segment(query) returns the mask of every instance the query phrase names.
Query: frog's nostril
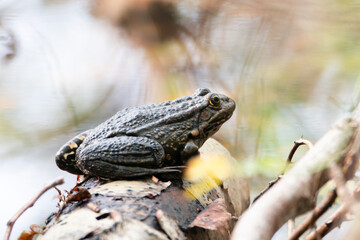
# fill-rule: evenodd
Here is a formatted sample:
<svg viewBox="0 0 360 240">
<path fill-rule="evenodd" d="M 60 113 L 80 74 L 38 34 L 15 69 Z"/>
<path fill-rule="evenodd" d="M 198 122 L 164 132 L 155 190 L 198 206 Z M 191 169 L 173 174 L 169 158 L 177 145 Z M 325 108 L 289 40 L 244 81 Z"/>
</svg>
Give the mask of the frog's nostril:
<svg viewBox="0 0 360 240">
<path fill-rule="evenodd" d="M 225 96 L 227 101 L 231 102 L 232 101 L 233 101 L 230 97 L 226 96 Z"/>
</svg>

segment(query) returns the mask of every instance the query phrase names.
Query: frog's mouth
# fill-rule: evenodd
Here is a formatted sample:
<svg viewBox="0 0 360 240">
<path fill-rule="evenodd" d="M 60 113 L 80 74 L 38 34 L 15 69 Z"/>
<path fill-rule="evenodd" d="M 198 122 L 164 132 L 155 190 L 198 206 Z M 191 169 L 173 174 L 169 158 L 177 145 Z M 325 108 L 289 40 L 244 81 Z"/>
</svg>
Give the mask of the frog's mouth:
<svg viewBox="0 0 360 240">
<path fill-rule="evenodd" d="M 208 138 L 210 137 L 219 130 L 223 123 L 227 121 L 232 115 L 233 111 L 229 112 L 225 110 L 220 110 L 219 112 L 211 117 L 208 122 L 201 127 L 200 127 L 199 131 L 203 137 Z"/>
<path fill-rule="evenodd" d="M 223 123 L 227 121 L 231 116 L 231 115 L 227 117 L 214 122 L 210 123 L 204 128 L 202 129 L 204 130 L 199 132 L 203 132 L 206 137 L 207 138 L 211 137 L 214 134 L 219 130 Z"/>
</svg>

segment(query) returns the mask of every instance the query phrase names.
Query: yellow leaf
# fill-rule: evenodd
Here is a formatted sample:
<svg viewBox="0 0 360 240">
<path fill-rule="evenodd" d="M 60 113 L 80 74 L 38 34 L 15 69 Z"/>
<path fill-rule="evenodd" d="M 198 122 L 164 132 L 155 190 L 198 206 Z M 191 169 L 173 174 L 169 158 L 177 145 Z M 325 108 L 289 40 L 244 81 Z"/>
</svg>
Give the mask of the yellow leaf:
<svg viewBox="0 0 360 240">
<path fill-rule="evenodd" d="M 223 155 L 212 152 L 208 154 L 203 154 L 194 158 L 189 161 L 187 169 L 184 176 L 186 180 L 195 183 L 186 188 L 186 191 L 192 199 L 198 198 L 200 197 L 222 183 L 226 179 L 233 175 L 233 171 L 234 167 Z"/>
</svg>

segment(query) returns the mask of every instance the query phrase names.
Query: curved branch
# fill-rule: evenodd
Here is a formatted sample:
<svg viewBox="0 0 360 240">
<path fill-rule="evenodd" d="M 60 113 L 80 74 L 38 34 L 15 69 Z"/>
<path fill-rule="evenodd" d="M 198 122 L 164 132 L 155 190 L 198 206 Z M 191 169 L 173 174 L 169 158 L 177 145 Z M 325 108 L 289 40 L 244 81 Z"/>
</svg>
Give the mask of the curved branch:
<svg viewBox="0 0 360 240">
<path fill-rule="evenodd" d="M 351 154 L 359 156 L 360 150 L 359 145 L 356 139 L 360 136 L 358 127 L 360 122 L 360 107 L 359 105 L 352 116 L 339 121 L 327 132 L 303 158 L 299 160 L 295 166 L 273 187 L 267 192 L 244 214 L 236 225 L 232 235 L 232 239 L 240 239 L 257 240 L 270 239 L 277 230 L 288 220 L 306 212 L 313 208 L 316 195 L 319 188 L 325 184 L 330 178 L 328 170 L 332 163 L 339 163 L 342 167 Z M 354 161 L 358 161 L 358 157 L 350 157 Z M 353 176 L 346 173 L 346 179 Z"/>
<path fill-rule="evenodd" d="M 11 237 L 10 236 L 13 226 L 16 221 L 28 208 L 32 207 L 35 203 L 45 192 L 54 187 L 58 185 L 60 185 L 64 183 L 64 178 L 62 177 L 59 178 L 46 185 L 42 188 L 40 192 L 39 192 L 26 204 L 7 222 L 7 229 L 5 233 L 4 239 L 7 240 Z"/>
<path fill-rule="evenodd" d="M 335 201 L 337 197 L 336 189 L 333 189 L 328 195 L 312 212 L 302 223 L 299 227 L 294 230 L 288 238 L 288 240 L 296 240 L 308 229 L 312 226 L 313 226 L 317 219 L 321 216 L 332 206 Z"/>
</svg>

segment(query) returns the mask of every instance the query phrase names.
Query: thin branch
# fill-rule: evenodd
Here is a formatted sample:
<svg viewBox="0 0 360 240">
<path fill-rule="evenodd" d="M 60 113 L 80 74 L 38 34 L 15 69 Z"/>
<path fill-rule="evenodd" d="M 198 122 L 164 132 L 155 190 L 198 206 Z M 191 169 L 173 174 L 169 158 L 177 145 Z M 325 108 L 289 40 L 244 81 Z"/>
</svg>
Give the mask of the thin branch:
<svg viewBox="0 0 360 240">
<path fill-rule="evenodd" d="M 354 203 L 357 203 L 358 200 L 357 200 L 360 196 L 360 187 L 358 186 L 349 198 L 349 201 L 344 202 L 337 211 L 335 211 L 333 215 L 329 217 L 329 219 L 323 224 L 305 238 L 304 240 L 317 240 L 316 236 L 319 235 L 323 237 L 332 230 L 337 227 L 340 227 L 343 222 L 347 220 L 346 215 L 351 209 L 352 208 Z"/>
<path fill-rule="evenodd" d="M 316 145 L 303 156 L 290 171 L 285 174 L 281 180 L 276 184 L 247 210 L 238 221 L 232 233 L 232 239 L 242 239 L 253 240 L 270 239 L 279 228 L 288 220 L 306 212 L 314 208 L 314 201 L 320 187 L 330 180 L 328 169 L 333 162 L 338 162 L 343 165 L 350 149 L 356 148 L 355 153 L 360 152 L 359 146 L 353 146 L 355 137 L 360 134 L 359 128 L 360 118 L 360 105 L 358 105 L 359 114 L 355 113 L 348 117 L 338 121 L 333 126 L 321 139 L 317 141 Z M 357 157 L 352 160 L 358 161 Z"/>
<path fill-rule="evenodd" d="M 300 137 L 301 138 L 295 141 L 294 140 L 294 145 L 289 154 L 286 163 L 286 165 L 283 171 L 282 176 L 285 173 L 288 167 L 291 163 L 293 157 L 299 146 L 303 145 L 307 145 L 310 151 L 313 147 L 313 144 L 309 141 Z"/>
<path fill-rule="evenodd" d="M 317 235 L 320 235 L 320 237 L 323 237 L 333 229 L 341 225 L 344 220 L 344 217 L 347 212 L 348 212 L 348 207 L 350 207 L 346 205 L 342 205 L 330 218 L 329 220 L 328 220 L 314 231 L 305 238 L 305 240 L 315 240 L 317 239 Z"/>
<path fill-rule="evenodd" d="M 254 198 L 253 203 L 254 203 L 264 194 L 272 187 L 281 179 L 283 175 L 279 175 L 277 179 L 270 182 L 268 184 L 267 188 L 265 189 L 261 192 L 260 193 L 259 195 Z"/>
<path fill-rule="evenodd" d="M 333 189 L 328 195 L 312 212 L 302 223 L 298 228 L 297 227 L 288 238 L 288 240 L 295 240 L 299 238 L 306 230 L 313 226 L 317 219 L 323 215 L 333 204 L 335 201 L 337 197 L 336 189 Z"/>
<path fill-rule="evenodd" d="M 47 191 L 52 188 L 58 185 L 60 185 L 64 183 L 64 179 L 65 178 L 61 177 L 48 184 L 43 187 L 40 192 L 39 192 L 26 204 L 7 222 L 7 229 L 4 236 L 4 240 L 8 240 L 10 237 L 11 232 L 14 224 L 19 217 L 29 208 L 33 206 L 38 199 Z"/>
<path fill-rule="evenodd" d="M 290 152 L 286 162 L 286 164 L 282 173 L 277 179 L 270 182 L 269 183 L 266 189 L 263 190 L 259 195 L 254 198 L 253 203 L 256 201 L 272 187 L 281 179 L 288 167 L 292 160 L 293 156 L 300 145 L 307 145 L 309 148 L 310 150 L 313 146 L 313 144 L 309 141 L 301 137 L 301 138 L 295 141 L 294 140 L 294 145 Z"/>
<path fill-rule="evenodd" d="M 346 187 L 346 180 L 343 172 L 341 168 L 335 163 L 334 163 L 330 166 L 329 170 L 330 176 L 334 181 L 336 185 L 337 193 L 337 194 L 342 200 L 343 201 L 349 201 L 351 195 Z"/>
<path fill-rule="evenodd" d="M 313 144 L 309 141 L 301 137 L 299 140 L 294 141 L 294 146 L 290 152 L 285 165 L 282 175 L 285 174 L 286 171 L 288 167 L 291 163 L 293 156 L 300 145 L 307 145 L 309 148 L 310 150 L 313 146 Z M 289 236 L 294 232 L 295 226 L 295 219 L 293 218 L 288 221 L 288 236 Z"/>
<path fill-rule="evenodd" d="M 289 220 L 288 221 L 288 236 L 289 236 L 294 232 L 295 228 L 295 219 L 291 219 Z"/>
</svg>

